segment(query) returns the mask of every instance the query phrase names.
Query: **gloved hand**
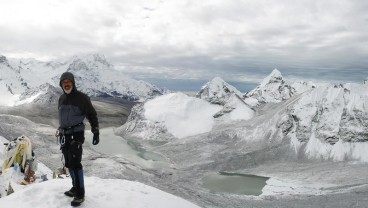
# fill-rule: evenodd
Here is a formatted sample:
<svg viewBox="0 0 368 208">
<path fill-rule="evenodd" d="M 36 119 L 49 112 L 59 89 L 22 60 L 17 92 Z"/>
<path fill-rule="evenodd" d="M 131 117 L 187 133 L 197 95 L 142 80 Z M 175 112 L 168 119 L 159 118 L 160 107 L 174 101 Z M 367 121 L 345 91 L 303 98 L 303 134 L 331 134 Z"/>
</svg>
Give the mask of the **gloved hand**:
<svg viewBox="0 0 368 208">
<path fill-rule="evenodd" d="M 99 132 L 95 132 L 93 135 L 93 139 L 92 143 L 93 145 L 97 145 L 99 142 Z"/>
</svg>

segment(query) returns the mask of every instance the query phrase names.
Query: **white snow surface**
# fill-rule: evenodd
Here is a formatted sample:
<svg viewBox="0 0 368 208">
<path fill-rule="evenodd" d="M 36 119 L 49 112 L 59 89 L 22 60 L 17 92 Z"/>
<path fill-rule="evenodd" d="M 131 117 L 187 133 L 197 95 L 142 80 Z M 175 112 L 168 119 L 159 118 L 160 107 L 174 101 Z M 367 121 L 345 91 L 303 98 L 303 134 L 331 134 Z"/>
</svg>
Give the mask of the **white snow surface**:
<svg viewBox="0 0 368 208">
<path fill-rule="evenodd" d="M 227 106 L 234 108 L 234 109 L 231 113 L 230 111 L 230 116 L 231 120 L 247 120 L 251 119 L 254 115 L 254 111 L 241 100 L 235 95 L 232 95 L 229 100 L 224 107 L 228 107 Z"/>
<path fill-rule="evenodd" d="M 144 106 L 145 112 L 144 114 L 147 119 L 158 122 L 162 122 L 166 127 L 169 133 L 173 134 L 176 138 L 181 138 L 211 131 L 212 128 L 215 122 L 213 115 L 217 112 L 222 109 L 222 106 L 211 104 L 203 100 L 196 98 L 190 97 L 184 94 L 185 93 L 171 93 L 161 96 L 155 98 L 146 102 Z"/>
<path fill-rule="evenodd" d="M 255 113 L 253 109 L 241 99 L 238 95 L 234 94 L 231 94 L 229 98 L 227 100 L 221 112 L 228 112 L 230 113 L 225 113 L 223 114 L 225 115 L 221 116 L 221 120 L 227 122 L 227 121 L 244 120 L 248 120 L 254 117 Z"/>
<path fill-rule="evenodd" d="M 199 206 L 193 204 L 183 199 L 138 182 L 116 179 L 103 179 L 96 177 L 85 177 L 86 192 L 85 203 L 84 201 L 81 207 L 98 208 L 104 207 L 113 208 L 141 208 L 146 207 L 175 208 L 198 208 Z M 70 205 L 71 198 L 65 196 L 63 192 L 70 189 L 71 179 L 54 179 L 45 182 L 29 185 L 23 189 L 16 192 L 6 197 L 0 198 L 0 207 L 14 207 L 60 208 L 69 207 Z"/>
<path fill-rule="evenodd" d="M 122 207 L 127 208 L 158 207 L 163 208 L 170 208 L 174 207 L 183 208 L 198 208 L 200 207 L 183 199 L 155 188 L 138 182 L 118 179 L 103 179 L 96 177 L 85 177 L 86 195 L 86 199 L 81 207 L 101 208 L 100 207 L 118 208 Z M 72 183 L 71 178 L 59 179 L 52 179 L 52 171 L 41 163 L 39 163 L 36 173 L 37 178 L 35 182 L 26 186 L 20 185 L 16 182 L 25 176 L 20 172 L 16 172 L 13 168 L 8 168 L 5 173 L 0 175 L 0 189 L 7 188 L 10 180 L 14 193 L 6 197 L 3 190 L 0 190 L 1 197 L 0 200 L 0 207 L 15 208 L 15 207 L 60 208 L 69 207 L 72 199 L 63 194 L 65 191 L 70 189 Z M 49 180 L 40 183 L 39 174 L 46 174 Z M 4 148 L 0 148 L 0 164 L 3 164 Z M 5 138 L 0 136 L 0 143 L 7 142 Z"/>
</svg>

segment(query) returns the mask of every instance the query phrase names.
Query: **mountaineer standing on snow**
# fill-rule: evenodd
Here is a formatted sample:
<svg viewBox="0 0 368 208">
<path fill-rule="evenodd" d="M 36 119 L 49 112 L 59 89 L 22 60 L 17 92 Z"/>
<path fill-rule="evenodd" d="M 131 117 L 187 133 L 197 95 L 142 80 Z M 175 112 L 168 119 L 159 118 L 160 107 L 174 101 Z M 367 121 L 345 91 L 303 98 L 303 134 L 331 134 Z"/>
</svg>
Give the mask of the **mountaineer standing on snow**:
<svg viewBox="0 0 368 208">
<path fill-rule="evenodd" d="M 61 148 L 65 161 L 65 167 L 69 168 L 69 173 L 72 179 L 72 188 L 64 193 L 67 196 L 74 197 L 71 203 L 72 206 L 79 206 L 84 200 L 85 194 L 83 168 L 81 163 L 82 157 L 82 145 L 85 139 L 84 134 L 85 126 L 83 122 L 86 117 L 91 125 L 91 130 L 93 134 L 93 145 L 97 145 L 99 142 L 99 128 L 97 114 L 88 96 L 76 89 L 75 79 L 73 74 L 69 72 L 66 72 L 61 75 L 60 81 L 60 85 L 64 92 L 60 97 L 58 102 L 59 128 L 59 132 Z"/>
</svg>

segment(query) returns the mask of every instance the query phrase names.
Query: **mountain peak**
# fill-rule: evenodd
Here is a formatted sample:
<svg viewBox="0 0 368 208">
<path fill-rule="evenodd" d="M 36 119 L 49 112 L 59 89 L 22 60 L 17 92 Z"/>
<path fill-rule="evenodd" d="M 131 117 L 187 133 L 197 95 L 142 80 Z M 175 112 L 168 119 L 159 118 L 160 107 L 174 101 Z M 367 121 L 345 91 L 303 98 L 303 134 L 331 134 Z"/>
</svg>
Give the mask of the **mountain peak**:
<svg viewBox="0 0 368 208">
<path fill-rule="evenodd" d="M 283 82 L 283 78 L 281 72 L 277 69 L 276 68 L 265 78 L 264 78 L 260 85 L 263 86 L 265 86 L 270 83 L 279 82 Z"/>
<path fill-rule="evenodd" d="M 6 57 L 2 55 L 0 55 L 0 64 L 4 64 L 8 66 L 9 66 L 9 65 L 8 61 Z"/>
<path fill-rule="evenodd" d="M 67 70 L 68 71 L 76 72 L 79 71 L 95 71 L 94 74 L 95 76 L 98 71 L 109 69 L 113 69 L 113 65 L 109 63 L 104 55 L 98 54 L 87 54 L 89 55 L 73 56 L 72 59 L 71 63 L 69 66 Z"/>
<path fill-rule="evenodd" d="M 196 97 L 199 98 L 203 99 L 215 104 L 219 104 L 223 105 L 227 99 L 231 94 L 236 94 L 241 97 L 242 95 L 243 94 L 234 87 L 223 80 L 223 79 L 219 77 L 215 77 L 210 81 L 205 84 L 197 94 Z"/>
<path fill-rule="evenodd" d="M 5 56 L 1 55 L 0 56 L 0 63 L 6 61 L 7 60 Z"/>
<path fill-rule="evenodd" d="M 279 102 L 287 99 L 291 97 L 292 97 L 295 92 L 295 89 L 289 85 L 285 83 L 282 76 L 280 71 L 276 69 L 275 69 L 271 72 L 272 73 L 262 80 L 259 86 L 258 86 L 254 89 L 246 94 L 246 96 L 258 100 L 259 103 L 275 102 Z"/>
<path fill-rule="evenodd" d="M 99 70 L 109 69 L 113 68 L 113 65 L 109 63 L 104 55 L 100 54 L 89 54 L 85 55 L 81 55 L 73 56 L 72 59 L 71 63 L 68 68 L 68 71 L 81 71 L 94 69 Z"/>
<path fill-rule="evenodd" d="M 109 63 L 106 58 L 105 55 L 96 53 L 92 54 L 88 54 L 79 56 L 75 56 L 74 59 L 78 59 L 88 63 L 92 62 L 99 63 L 110 67 L 113 65 Z"/>
</svg>

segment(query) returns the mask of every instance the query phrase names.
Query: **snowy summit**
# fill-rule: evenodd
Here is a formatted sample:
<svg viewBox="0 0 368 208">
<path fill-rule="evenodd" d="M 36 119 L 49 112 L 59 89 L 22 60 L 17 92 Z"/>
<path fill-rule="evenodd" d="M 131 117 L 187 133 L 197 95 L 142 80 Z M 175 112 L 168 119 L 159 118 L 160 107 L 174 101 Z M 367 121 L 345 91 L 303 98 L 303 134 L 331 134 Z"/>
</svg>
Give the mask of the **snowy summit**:
<svg viewBox="0 0 368 208">
<path fill-rule="evenodd" d="M 197 93 L 196 97 L 207 101 L 211 103 L 216 104 L 224 105 L 229 98 L 231 94 L 235 94 L 239 96 L 240 97 L 242 97 L 242 93 L 236 89 L 236 88 L 229 84 L 225 82 L 222 78 L 218 77 L 216 77 L 210 81 L 203 86 L 202 86 L 201 90 Z"/>
<path fill-rule="evenodd" d="M 293 96 L 295 92 L 295 89 L 293 88 L 288 84 L 284 81 L 280 71 L 276 69 L 274 69 L 271 73 L 270 75 L 263 79 L 263 81 L 254 89 L 246 94 L 246 98 L 247 97 L 257 100 L 260 103 L 279 102 L 287 99 Z"/>
</svg>

